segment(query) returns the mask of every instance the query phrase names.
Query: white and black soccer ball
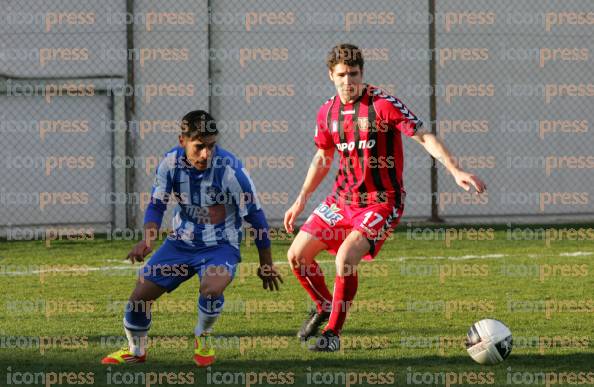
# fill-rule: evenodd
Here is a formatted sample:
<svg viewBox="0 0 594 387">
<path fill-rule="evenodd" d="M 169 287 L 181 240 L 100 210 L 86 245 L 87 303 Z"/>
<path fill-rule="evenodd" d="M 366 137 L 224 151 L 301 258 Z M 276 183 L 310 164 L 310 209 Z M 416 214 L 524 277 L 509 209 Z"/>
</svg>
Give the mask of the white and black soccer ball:
<svg viewBox="0 0 594 387">
<path fill-rule="evenodd" d="M 479 364 L 487 365 L 491 365 L 499 363 L 506 359 L 511 352 L 513 343 L 511 331 L 503 322 L 493 319 L 483 319 L 473 324 L 469 329 L 466 340 L 466 348 L 471 358 Z"/>
</svg>

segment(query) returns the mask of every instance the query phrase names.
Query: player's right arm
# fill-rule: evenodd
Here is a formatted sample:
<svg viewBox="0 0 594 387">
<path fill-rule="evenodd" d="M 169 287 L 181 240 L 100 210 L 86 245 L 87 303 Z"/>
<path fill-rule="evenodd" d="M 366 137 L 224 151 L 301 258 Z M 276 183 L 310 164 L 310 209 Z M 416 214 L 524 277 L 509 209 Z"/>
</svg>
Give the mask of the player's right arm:
<svg viewBox="0 0 594 387">
<path fill-rule="evenodd" d="M 313 158 L 309 168 L 302 188 L 297 198 L 293 204 L 286 212 L 284 218 L 284 224 L 285 228 L 288 233 L 293 233 L 295 220 L 303 210 L 311 195 L 323 180 L 330 169 L 333 161 L 335 145 L 327 124 L 328 115 L 333 103 L 334 99 L 330 99 L 323 105 L 318 112 L 316 120 L 316 126 L 314 138 L 314 142 L 318 150 Z"/>
<path fill-rule="evenodd" d="M 296 219 L 305 207 L 309 198 L 323 180 L 328 173 L 331 167 L 334 155 L 334 147 L 326 149 L 318 149 L 312 160 L 303 185 L 301 190 L 297 198 L 293 204 L 286 212 L 284 218 L 284 225 L 287 232 L 293 233 L 294 229 L 294 223 Z"/>
<path fill-rule="evenodd" d="M 170 198 L 173 184 L 172 172 L 175 167 L 175 160 L 176 154 L 169 153 L 160 163 L 157 169 L 155 179 L 152 187 L 150 200 L 145 213 L 144 222 L 144 238 L 135 245 L 128 255 L 128 257 L 133 264 L 135 261 L 142 262 L 146 256 L 152 252 L 153 242 L 157 239 L 159 230 L 163 216 Z"/>
</svg>

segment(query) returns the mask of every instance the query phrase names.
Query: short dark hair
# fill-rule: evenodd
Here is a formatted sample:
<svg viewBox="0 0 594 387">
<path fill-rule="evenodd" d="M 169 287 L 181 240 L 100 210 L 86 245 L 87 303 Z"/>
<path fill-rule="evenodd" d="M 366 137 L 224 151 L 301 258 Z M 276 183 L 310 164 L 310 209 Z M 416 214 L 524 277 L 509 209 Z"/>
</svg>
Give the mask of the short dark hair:
<svg viewBox="0 0 594 387">
<path fill-rule="evenodd" d="M 359 65 L 361 70 L 363 70 L 364 64 L 363 54 L 361 49 L 354 45 L 346 43 L 342 43 L 333 47 L 328 54 L 326 59 L 326 63 L 330 71 L 333 71 L 334 67 L 338 64 L 344 64 L 353 67 Z"/>
<path fill-rule="evenodd" d="M 209 136 L 218 134 L 218 130 L 214 119 L 208 112 L 201 110 L 196 110 L 188 113 L 182 118 L 181 125 L 181 134 L 185 137 L 193 139 L 202 138 Z"/>
</svg>

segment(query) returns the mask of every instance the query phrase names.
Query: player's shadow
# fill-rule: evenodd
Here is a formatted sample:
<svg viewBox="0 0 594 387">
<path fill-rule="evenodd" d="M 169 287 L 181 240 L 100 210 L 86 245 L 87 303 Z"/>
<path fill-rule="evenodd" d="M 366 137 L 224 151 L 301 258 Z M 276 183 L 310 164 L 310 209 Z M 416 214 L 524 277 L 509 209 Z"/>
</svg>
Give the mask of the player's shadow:
<svg viewBox="0 0 594 387">
<path fill-rule="evenodd" d="M 268 359 L 261 359 L 263 353 L 258 353 L 254 359 L 254 352 L 249 350 L 242 354 L 225 351 L 226 358 L 221 356 L 214 367 L 219 371 L 249 371 L 262 372 L 271 371 L 304 370 L 310 367 L 312 371 L 333 369 L 340 370 L 354 370 L 359 369 L 379 371 L 390 370 L 404 372 L 408 367 L 419 370 L 440 372 L 449 370 L 478 371 L 492 370 L 496 372 L 502 372 L 510 367 L 515 371 L 543 372 L 561 370 L 582 371 L 589 372 L 594 353 L 546 354 L 513 354 L 504 362 L 494 366 L 482 366 L 474 363 L 467 354 L 451 356 L 401 356 L 391 357 L 373 358 L 377 350 L 345 350 L 335 353 L 317 353 L 301 348 L 296 357 L 294 353 L 284 359 L 282 350 L 269 350 Z M 62 351 L 49 350 L 43 355 L 30 349 L 26 351 L 17 349 L 0 351 L 0 372 L 5 372 L 8 368 L 32 371 L 80 369 L 101 370 L 106 368 L 99 363 L 100 357 L 106 349 L 94 347 L 90 350 L 85 349 Z M 197 368 L 191 363 L 192 346 L 176 350 L 169 349 L 165 350 L 161 349 L 148 358 L 147 363 L 134 365 L 129 369 L 134 371 L 185 370 Z M 170 351 L 189 354 L 180 361 L 180 356 L 170 356 Z"/>
</svg>

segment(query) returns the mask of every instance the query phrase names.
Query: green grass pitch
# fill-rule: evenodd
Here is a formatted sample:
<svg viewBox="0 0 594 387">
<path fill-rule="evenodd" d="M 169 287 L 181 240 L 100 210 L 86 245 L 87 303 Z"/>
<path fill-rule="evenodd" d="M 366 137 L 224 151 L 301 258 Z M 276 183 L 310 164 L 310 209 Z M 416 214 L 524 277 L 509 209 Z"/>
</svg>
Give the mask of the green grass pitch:
<svg viewBox="0 0 594 387">
<path fill-rule="evenodd" d="M 218 361 L 210 369 L 197 369 L 191 360 L 198 288 L 197 277 L 158 300 L 150 333 L 151 341 L 147 363 L 119 368 L 99 365 L 101 357 L 123 345 L 122 308 L 135 283 L 135 268 L 123 260 L 134 241 L 112 241 L 102 237 L 81 241 L 53 241 L 49 248 L 44 241 L 1 241 L 0 246 L 0 386 L 17 385 L 19 380 L 34 381 L 30 385 L 69 385 L 73 384 L 114 385 L 328 385 L 580 385 L 594 384 L 593 352 L 591 341 L 594 324 L 593 225 L 543 226 L 519 226 L 511 232 L 506 226 L 475 226 L 415 228 L 401 224 L 375 261 L 361 263 L 358 293 L 341 337 L 343 348 L 338 354 L 309 353 L 294 336 L 311 304 L 284 262 L 290 241 L 274 241 L 273 256 L 285 278 L 280 292 L 265 292 L 255 274 L 257 251 L 253 245 L 242 245 L 243 268 L 225 293 L 226 307 L 214 330 Z M 470 324 L 487 316 L 504 321 L 512 331 L 515 343 L 511 356 L 503 363 L 490 367 L 473 364 L 462 343 Z M 318 257 L 331 290 L 334 277 L 333 257 L 325 253 Z"/>
</svg>

